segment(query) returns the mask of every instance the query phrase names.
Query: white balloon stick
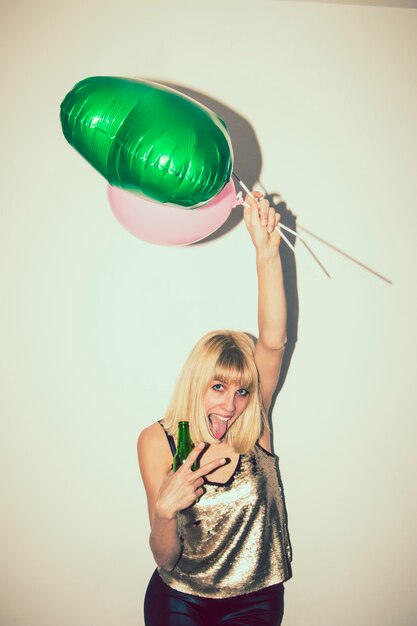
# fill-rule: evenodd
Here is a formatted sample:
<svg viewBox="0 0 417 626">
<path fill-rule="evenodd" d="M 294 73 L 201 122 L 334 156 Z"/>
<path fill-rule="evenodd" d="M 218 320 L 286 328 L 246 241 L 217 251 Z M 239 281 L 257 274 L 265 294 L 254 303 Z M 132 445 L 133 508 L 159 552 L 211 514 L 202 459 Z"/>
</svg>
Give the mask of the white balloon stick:
<svg viewBox="0 0 417 626">
<path fill-rule="evenodd" d="M 329 242 L 316 235 L 307 229 L 300 225 L 299 226 L 302 230 L 339 253 L 381 279 L 390 284 L 392 284 L 391 280 L 340 249 Z M 331 277 L 326 269 L 312 250 L 305 239 L 299 234 L 283 224 L 279 224 L 279 229 L 284 229 L 296 236 L 301 240 L 306 248 L 312 256 L 329 278 Z M 231 172 L 245 191 L 259 204 L 257 200 L 246 186 L 234 172 Z M 281 236 L 291 248 L 291 245 L 280 230 Z M 245 202 L 243 206 L 249 206 Z"/>
<path fill-rule="evenodd" d="M 297 237 L 301 240 L 304 241 L 306 241 L 307 240 L 298 233 L 285 225 L 281 223 L 279 223 L 279 227 L 284 229 Z"/>
<path fill-rule="evenodd" d="M 280 231 L 280 233 L 281 237 L 284 241 L 294 253 L 295 255 L 295 249 L 294 247 L 287 238 L 284 234 L 280 229 L 279 226 L 281 225 L 279 225 L 275 228 Z"/>
</svg>

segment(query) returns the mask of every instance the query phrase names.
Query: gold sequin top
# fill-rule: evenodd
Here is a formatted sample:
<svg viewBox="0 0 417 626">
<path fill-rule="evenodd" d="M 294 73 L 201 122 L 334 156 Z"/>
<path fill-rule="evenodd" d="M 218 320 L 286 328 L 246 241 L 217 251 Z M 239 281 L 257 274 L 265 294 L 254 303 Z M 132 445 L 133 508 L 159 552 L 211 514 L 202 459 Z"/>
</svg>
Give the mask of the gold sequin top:
<svg viewBox="0 0 417 626">
<path fill-rule="evenodd" d="M 240 455 L 236 470 L 226 483 L 205 483 L 206 492 L 194 506 L 177 514 L 178 530 L 184 551 L 172 572 L 158 566 L 158 572 L 165 583 L 174 589 L 194 595 L 212 598 L 224 598 L 251 593 L 291 578 L 291 550 L 286 521 L 286 516 L 279 472 L 278 457 L 264 450 L 260 445 L 256 443 L 254 451 L 246 455 Z"/>
</svg>

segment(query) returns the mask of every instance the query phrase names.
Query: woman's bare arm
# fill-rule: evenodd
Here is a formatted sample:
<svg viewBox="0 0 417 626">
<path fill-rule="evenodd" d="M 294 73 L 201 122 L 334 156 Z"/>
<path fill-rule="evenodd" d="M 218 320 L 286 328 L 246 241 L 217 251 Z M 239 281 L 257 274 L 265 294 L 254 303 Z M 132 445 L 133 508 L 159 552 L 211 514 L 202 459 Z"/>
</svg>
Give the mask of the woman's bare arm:
<svg viewBox="0 0 417 626">
<path fill-rule="evenodd" d="M 155 507 L 160 488 L 166 476 L 169 472 L 172 458 L 167 452 L 166 437 L 158 423 L 143 430 L 140 434 L 137 444 L 138 460 L 142 478 L 147 496 L 148 511 L 151 529 L 149 541 L 156 564 L 168 570 L 172 570 L 180 556 L 181 546 L 177 530 L 177 521 L 175 515 L 169 519 Z"/>
<path fill-rule="evenodd" d="M 156 563 L 165 569 L 173 570 L 181 555 L 181 545 L 177 528 L 177 513 L 193 504 L 203 493 L 204 476 L 225 463 L 225 459 L 219 458 L 210 462 L 193 472 L 191 466 L 204 449 L 204 444 L 197 445 L 185 462 L 175 474 L 170 468 L 171 457 L 167 456 L 166 451 L 167 447 L 161 436 L 165 437 L 162 431 L 155 430 L 155 424 L 143 430 L 138 439 L 138 455 L 139 465 L 147 496 L 148 508 L 151 530 L 149 542 Z"/>
<path fill-rule="evenodd" d="M 256 262 L 258 282 L 258 317 L 259 337 L 255 350 L 255 361 L 259 372 L 262 400 L 266 415 L 269 410 L 273 394 L 277 386 L 286 342 L 286 327 L 287 317 L 286 302 L 281 261 L 279 252 L 280 234 L 276 228 L 280 218 L 274 208 L 270 207 L 268 201 L 261 199 L 262 194 L 255 193 L 258 203 L 247 194 L 245 201 L 248 205 L 244 211 L 245 222 L 256 249 Z M 271 447 L 269 432 L 265 430 L 263 436 L 262 444 L 270 451 Z"/>
</svg>

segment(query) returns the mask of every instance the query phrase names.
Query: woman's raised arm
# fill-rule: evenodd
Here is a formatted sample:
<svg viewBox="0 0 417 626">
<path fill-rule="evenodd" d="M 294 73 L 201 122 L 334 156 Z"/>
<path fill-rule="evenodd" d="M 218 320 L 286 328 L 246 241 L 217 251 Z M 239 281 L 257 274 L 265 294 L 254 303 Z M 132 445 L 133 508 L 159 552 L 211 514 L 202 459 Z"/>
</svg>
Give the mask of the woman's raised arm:
<svg viewBox="0 0 417 626">
<path fill-rule="evenodd" d="M 269 204 L 267 200 L 261 199 L 263 195 L 255 191 L 254 195 L 258 198 L 258 203 L 247 194 L 245 201 L 248 206 L 244 208 L 244 217 L 246 225 L 256 249 L 256 261 L 258 281 L 258 319 L 259 337 L 255 350 L 255 361 L 258 369 L 263 403 L 266 415 L 269 410 L 273 394 L 277 386 L 286 342 L 286 323 L 287 319 L 286 302 L 281 261 L 279 252 L 280 234 L 276 227 L 281 217 Z"/>
</svg>

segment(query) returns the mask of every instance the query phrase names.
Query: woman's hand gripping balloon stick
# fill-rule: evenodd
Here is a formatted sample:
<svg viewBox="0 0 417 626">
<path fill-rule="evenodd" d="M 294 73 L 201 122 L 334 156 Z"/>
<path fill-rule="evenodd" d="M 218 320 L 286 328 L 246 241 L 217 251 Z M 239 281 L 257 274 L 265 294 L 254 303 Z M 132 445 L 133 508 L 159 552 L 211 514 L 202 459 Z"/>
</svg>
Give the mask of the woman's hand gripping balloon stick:
<svg viewBox="0 0 417 626">
<path fill-rule="evenodd" d="M 304 238 L 295 231 L 288 227 L 283 224 L 278 224 L 277 227 L 279 229 L 281 237 L 285 242 L 290 249 L 295 253 L 295 248 L 281 230 L 283 229 L 301 240 L 304 245 L 310 254 L 328 277 L 331 278 L 331 276 L 320 260 L 318 258 Z M 250 191 L 245 184 L 237 175 L 235 172 L 232 172 L 234 176 L 244 190 L 247 192 L 248 196 L 257 202 L 256 198 Z M 243 207 L 249 207 L 248 202 L 243 202 Z"/>
<path fill-rule="evenodd" d="M 247 190 L 247 196 L 243 205 L 244 207 L 248 207 L 248 201 L 247 203 L 248 198 L 253 199 L 257 203 L 260 215 L 262 211 L 259 203 L 257 199 L 257 197 L 262 197 L 264 195 L 259 192 L 253 192 L 259 195 L 255 197 L 244 185 L 244 189 Z M 295 249 L 294 247 L 287 238 L 281 231 L 281 225 L 276 224 L 276 229 L 280 231 L 280 236 L 285 242 L 291 250 L 295 253 Z M 291 230 L 284 226 L 283 227 L 288 230 L 298 236 L 295 232 Z M 239 182 L 243 185 L 241 181 Z"/>
<path fill-rule="evenodd" d="M 206 445 L 202 442 L 195 447 L 181 466 L 175 473 L 171 470 L 164 479 L 159 490 L 153 511 L 151 526 L 150 545 L 157 564 L 170 571 L 174 568 L 181 554 L 181 544 L 178 536 L 176 514 L 194 504 L 204 492 L 203 486 L 205 482 L 204 477 L 227 462 L 225 458 L 218 458 L 201 466 L 197 471 L 192 471 L 192 466 Z"/>
<path fill-rule="evenodd" d="M 280 243 L 282 233 L 280 231 L 278 227 L 280 216 L 270 204 L 267 200 L 263 199 L 263 194 L 259 192 L 253 192 L 253 194 L 247 194 L 244 203 L 244 219 L 249 232 L 256 249 L 273 248 L 278 248 Z"/>
</svg>

